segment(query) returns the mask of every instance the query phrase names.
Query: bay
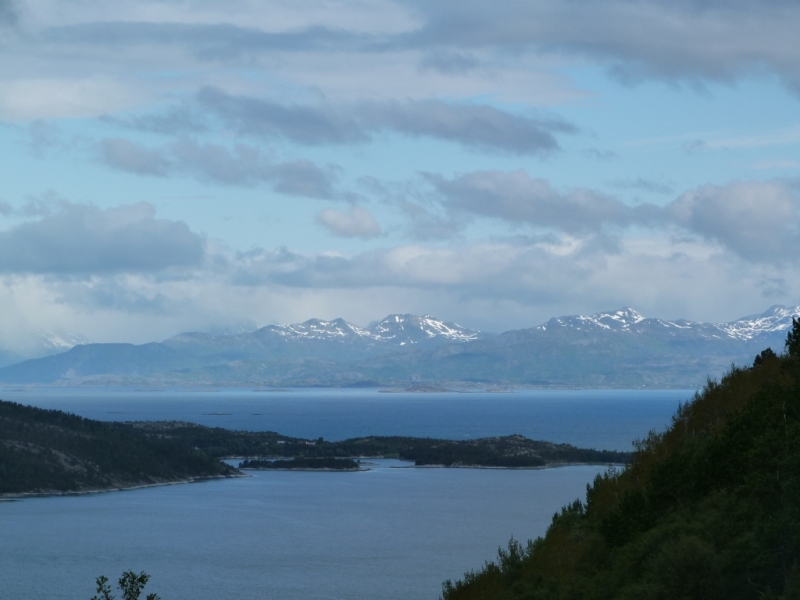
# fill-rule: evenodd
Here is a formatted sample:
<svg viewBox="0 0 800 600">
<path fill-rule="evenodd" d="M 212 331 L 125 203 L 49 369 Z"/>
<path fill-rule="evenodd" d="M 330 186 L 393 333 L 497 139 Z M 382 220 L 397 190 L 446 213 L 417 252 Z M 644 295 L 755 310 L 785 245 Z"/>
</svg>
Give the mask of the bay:
<svg viewBox="0 0 800 600">
<path fill-rule="evenodd" d="M 399 461 L 377 460 L 370 471 L 355 473 L 257 472 L 250 478 L 79 496 L 39 498 L 0 503 L 0 578 L 5 598 L 89 599 L 94 593 L 93 579 L 103 573 L 114 581 L 124 569 L 145 570 L 153 576 L 147 590 L 158 592 L 164 600 L 269 599 L 437 599 L 443 579 L 455 579 L 493 557 L 512 535 L 523 541 L 543 534 L 555 510 L 584 495 L 586 486 L 605 466 L 581 466 L 535 470 L 409 468 Z M 692 397 L 689 391 L 526 391 L 509 394 L 384 394 L 374 390 L 293 390 L 288 392 L 167 390 L 133 391 L 129 389 L 30 388 L 23 391 L 2 390 L 2 398 L 105 420 L 178 419 L 237 429 L 267 429 L 301 437 L 339 439 L 364 435 L 417 435 L 455 439 L 519 433 L 535 438 L 610 449 L 630 449 L 630 440 L 665 426 L 678 403 Z"/>
</svg>

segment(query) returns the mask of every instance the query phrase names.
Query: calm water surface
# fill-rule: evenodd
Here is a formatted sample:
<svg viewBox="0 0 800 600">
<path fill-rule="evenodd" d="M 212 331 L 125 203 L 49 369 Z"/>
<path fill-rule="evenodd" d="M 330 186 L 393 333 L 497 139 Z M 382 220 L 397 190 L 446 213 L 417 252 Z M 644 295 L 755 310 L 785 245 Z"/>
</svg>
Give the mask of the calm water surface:
<svg viewBox="0 0 800 600">
<path fill-rule="evenodd" d="M 0 387 L 0 398 L 46 408 L 65 410 L 91 418 L 103 420 L 184 420 L 232 429 L 269 430 L 292 436 L 335 440 L 368 435 L 397 435 L 461 439 L 518 433 L 532 438 L 612 450 L 630 450 L 632 439 L 646 435 L 649 429 L 665 427 L 679 402 L 689 400 L 694 392 L 685 390 L 651 391 L 588 390 L 568 391 L 530 390 L 511 393 L 382 393 L 377 390 L 359 390 L 301 389 L 283 392 L 267 392 L 248 390 L 213 390 L 209 391 L 173 390 L 132 391 L 128 388 L 42 388 L 18 389 Z"/>
<path fill-rule="evenodd" d="M 88 599 L 94 594 L 93 579 L 102 573 L 115 580 L 124 569 L 145 570 L 153 576 L 148 590 L 158 592 L 164 600 L 268 599 L 438 599 L 441 582 L 480 565 L 513 535 L 521 541 L 542 534 L 556 509 L 585 493 L 585 487 L 602 468 L 583 466 L 542 470 L 430 469 L 400 468 L 400 461 L 380 460 L 371 471 L 356 473 L 257 472 L 250 478 L 83 496 L 40 498 L 0 504 L 0 598 Z M 216 392 L 44 389 L 2 390 L 1 398 L 108 420 L 176 419 L 240 429 L 269 429 L 290 435 L 339 439 L 363 435 L 420 435 L 458 439 L 520 432 L 534 438 L 612 449 L 630 449 L 630 440 L 667 424 L 678 402 L 691 398 L 691 392 L 519 392 L 512 394 L 381 394 L 374 390 L 263 392 L 240 390 Z"/>
</svg>

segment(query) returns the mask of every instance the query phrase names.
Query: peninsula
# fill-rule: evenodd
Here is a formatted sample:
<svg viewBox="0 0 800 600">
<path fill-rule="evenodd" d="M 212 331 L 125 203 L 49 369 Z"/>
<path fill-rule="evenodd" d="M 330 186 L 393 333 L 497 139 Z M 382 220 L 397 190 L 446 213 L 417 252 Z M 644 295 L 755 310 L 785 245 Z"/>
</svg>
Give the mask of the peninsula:
<svg viewBox="0 0 800 600">
<path fill-rule="evenodd" d="M 169 439 L 146 435 L 129 425 L 96 421 L 55 410 L 45 410 L 0 400 L 0 497 L 15 497 L 108 491 L 174 483 L 183 483 L 212 478 L 243 476 L 240 472 L 203 452 Z"/>
<path fill-rule="evenodd" d="M 212 478 L 245 476 L 242 472 L 221 460 L 234 457 L 246 458 L 241 467 L 247 469 L 313 470 L 330 471 L 363 470 L 357 459 L 380 457 L 411 461 L 417 466 L 505 468 L 537 468 L 582 463 L 616 464 L 628 462 L 629 453 L 602 451 L 533 440 L 517 435 L 461 441 L 407 437 L 365 437 L 338 441 L 314 440 L 289 437 L 273 432 L 234 431 L 183 422 L 141 422 L 129 423 L 101 422 L 54 410 L 46 410 L 0 400 L 0 497 L 15 497 L 108 491 L 195 481 Z"/>
</svg>

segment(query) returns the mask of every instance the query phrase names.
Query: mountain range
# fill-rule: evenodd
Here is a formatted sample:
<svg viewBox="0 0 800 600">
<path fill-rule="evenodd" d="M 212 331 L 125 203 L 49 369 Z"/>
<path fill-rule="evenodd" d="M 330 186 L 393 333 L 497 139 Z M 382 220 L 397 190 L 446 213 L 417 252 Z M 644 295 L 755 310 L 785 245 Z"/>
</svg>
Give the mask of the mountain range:
<svg viewBox="0 0 800 600">
<path fill-rule="evenodd" d="M 583 316 L 556 317 L 536 327 L 491 335 L 428 316 L 392 315 L 363 329 L 342 319 L 328 321 L 313 319 L 297 324 L 273 326 L 230 334 L 184 333 L 155 344 L 78 344 L 64 352 L 0 368 L 0 382 L 19 384 L 100 384 L 173 385 L 397 387 L 436 385 L 458 388 L 487 388 L 500 386 L 641 388 L 698 387 L 710 376 L 718 376 L 733 363 L 748 364 L 755 354 L 768 347 L 781 353 L 786 332 L 795 316 L 800 316 L 800 307 L 773 306 L 764 313 L 718 324 L 648 318 L 629 308 Z"/>
</svg>

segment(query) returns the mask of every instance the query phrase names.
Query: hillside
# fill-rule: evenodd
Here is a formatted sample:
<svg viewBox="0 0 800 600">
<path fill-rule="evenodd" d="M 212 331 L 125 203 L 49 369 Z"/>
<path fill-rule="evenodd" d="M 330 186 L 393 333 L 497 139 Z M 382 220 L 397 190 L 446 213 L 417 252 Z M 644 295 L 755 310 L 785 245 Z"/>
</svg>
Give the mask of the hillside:
<svg viewBox="0 0 800 600">
<path fill-rule="evenodd" d="M 796 321 L 787 339 L 788 355 L 777 357 L 768 352 L 759 355 L 752 368 L 733 368 L 719 382 L 709 381 L 704 390 L 675 413 L 671 427 L 637 442 L 632 462 L 626 468 L 599 475 L 588 489 L 585 502 L 577 500 L 556 514 L 545 536 L 523 545 L 513 540 L 494 562 L 454 583 L 444 582 L 443 600 L 582 599 L 703 599 L 800 598 L 800 321 Z"/>
<path fill-rule="evenodd" d="M 459 387 L 506 385 L 549 388 L 580 387 L 607 388 L 691 388 L 701 386 L 707 376 L 719 377 L 732 363 L 742 363 L 767 346 L 779 351 L 793 316 L 800 315 L 800 307 L 775 306 L 763 313 L 720 324 L 647 318 L 628 308 L 585 316 L 556 317 L 537 327 L 510 331 L 498 335 L 482 333 L 427 316 L 391 315 L 364 330 L 341 319 L 326 321 L 314 319 L 299 324 L 263 327 L 254 331 L 225 335 L 185 333 L 155 344 L 80 344 L 63 353 L 0 368 L 0 382 L 17 384 L 48 383 L 79 385 L 179 385 L 378 387 L 406 388 L 410 383 Z"/>
<path fill-rule="evenodd" d="M 212 428 L 185 422 L 138 422 L 130 424 L 137 430 L 150 437 L 175 441 L 186 447 L 199 449 L 216 458 L 239 456 L 281 458 L 319 458 L 391 456 L 414 462 L 419 465 L 515 467 L 555 466 L 571 463 L 626 463 L 631 453 L 580 448 L 571 445 L 532 440 L 520 435 L 464 440 L 452 440 L 396 436 L 376 436 L 348 439 L 339 441 L 309 440 L 284 436 L 274 432 L 233 431 L 220 428 Z"/>
<path fill-rule="evenodd" d="M 96 421 L 53 410 L 45 410 L 0 400 L 0 496 L 28 495 L 106 490 L 235 475 L 237 471 L 202 452 L 172 441 L 145 435 L 126 425 Z"/>
</svg>

